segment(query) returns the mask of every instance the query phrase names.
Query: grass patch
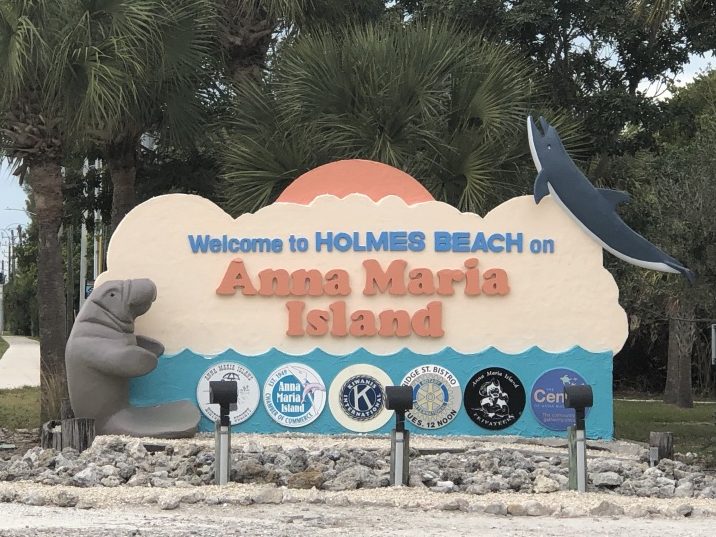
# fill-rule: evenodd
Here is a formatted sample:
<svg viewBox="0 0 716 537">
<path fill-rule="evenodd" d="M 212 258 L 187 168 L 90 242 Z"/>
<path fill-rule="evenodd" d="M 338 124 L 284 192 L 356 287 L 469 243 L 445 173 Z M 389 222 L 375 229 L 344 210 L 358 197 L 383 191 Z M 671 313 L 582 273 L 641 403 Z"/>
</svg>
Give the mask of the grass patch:
<svg viewBox="0 0 716 537">
<path fill-rule="evenodd" d="M 716 412 L 716 403 L 696 404 L 692 409 L 684 409 L 658 401 L 650 402 L 624 401 L 614 401 L 615 433 L 616 438 L 647 442 L 651 431 L 660 432 L 672 432 L 674 436 L 674 451 L 685 453 L 690 451 L 702 456 L 709 466 L 716 466 L 716 425 L 714 421 L 714 412 Z"/>
<path fill-rule="evenodd" d="M 8 349 L 9 345 L 6 340 L 4 340 L 1 336 L 0 339 L 0 359 L 2 358 L 7 349 Z"/>
<path fill-rule="evenodd" d="M 19 389 L 0 390 L 0 427 L 13 429 L 24 428 L 35 428 L 40 426 L 40 387 L 24 387 Z"/>
</svg>

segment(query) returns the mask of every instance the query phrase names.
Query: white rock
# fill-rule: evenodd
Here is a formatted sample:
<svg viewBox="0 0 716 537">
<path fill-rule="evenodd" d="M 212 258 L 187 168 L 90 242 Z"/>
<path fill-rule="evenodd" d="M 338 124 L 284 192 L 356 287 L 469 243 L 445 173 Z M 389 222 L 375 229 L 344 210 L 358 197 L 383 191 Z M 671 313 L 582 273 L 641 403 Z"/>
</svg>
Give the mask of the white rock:
<svg viewBox="0 0 716 537">
<path fill-rule="evenodd" d="M 178 497 L 170 496 L 159 498 L 158 505 L 161 510 L 174 510 L 178 508 L 180 504 L 180 500 Z"/>
<path fill-rule="evenodd" d="M 560 484 L 556 481 L 548 477 L 540 475 L 535 479 L 534 486 L 534 493 L 549 493 L 554 492 L 560 490 Z"/>
<path fill-rule="evenodd" d="M 595 473 L 591 473 L 589 476 L 593 484 L 598 487 L 613 487 L 620 486 L 624 480 L 622 476 L 615 472 L 608 471 L 608 472 Z"/>
</svg>

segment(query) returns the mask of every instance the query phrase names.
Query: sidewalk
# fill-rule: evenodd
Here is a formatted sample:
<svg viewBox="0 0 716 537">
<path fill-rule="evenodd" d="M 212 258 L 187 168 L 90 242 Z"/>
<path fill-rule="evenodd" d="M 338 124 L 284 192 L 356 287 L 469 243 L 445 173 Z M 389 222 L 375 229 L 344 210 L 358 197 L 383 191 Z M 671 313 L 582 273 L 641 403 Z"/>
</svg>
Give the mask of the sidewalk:
<svg viewBox="0 0 716 537">
<path fill-rule="evenodd" d="M 32 339 L 20 336 L 2 336 L 10 346 L 0 360 L 0 389 L 11 389 L 26 386 L 40 386 L 40 343 Z"/>
</svg>

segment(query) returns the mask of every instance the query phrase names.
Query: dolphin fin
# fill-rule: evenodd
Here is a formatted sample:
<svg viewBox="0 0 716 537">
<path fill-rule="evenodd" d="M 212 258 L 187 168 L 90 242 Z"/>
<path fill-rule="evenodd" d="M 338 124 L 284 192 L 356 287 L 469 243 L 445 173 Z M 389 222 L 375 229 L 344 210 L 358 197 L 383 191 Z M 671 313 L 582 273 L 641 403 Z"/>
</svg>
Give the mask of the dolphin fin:
<svg viewBox="0 0 716 537">
<path fill-rule="evenodd" d="M 606 201 L 610 203 L 614 208 L 622 203 L 629 203 L 631 200 L 631 196 L 626 192 L 609 189 L 597 188 L 598 191 Z"/>
<path fill-rule="evenodd" d="M 547 195 L 549 195 L 548 182 L 546 175 L 541 171 L 537 176 L 535 180 L 534 187 L 534 197 L 536 204 L 540 203 L 541 199 Z"/>
</svg>

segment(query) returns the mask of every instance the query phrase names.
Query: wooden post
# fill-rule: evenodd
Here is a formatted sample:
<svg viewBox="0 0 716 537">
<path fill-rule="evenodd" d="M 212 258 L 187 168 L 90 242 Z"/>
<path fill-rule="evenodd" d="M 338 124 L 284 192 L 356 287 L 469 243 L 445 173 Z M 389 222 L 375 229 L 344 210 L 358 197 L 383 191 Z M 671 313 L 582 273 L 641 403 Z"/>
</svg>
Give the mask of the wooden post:
<svg viewBox="0 0 716 537">
<path fill-rule="evenodd" d="M 43 424 L 41 429 L 40 444 L 43 449 L 47 449 L 51 448 L 61 452 L 62 446 L 62 431 L 60 422 L 56 420 L 52 420 Z"/>
<path fill-rule="evenodd" d="M 71 404 L 69 399 L 62 399 L 61 404 L 60 417 L 62 420 L 74 418 L 74 413 L 72 409 Z"/>
<path fill-rule="evenodd" d="M 74 418 L 62 420 L 61 424 L 62 430 L 62 448 L 69 447 L 81 452 L 90 447 L 95 436 L 95 420 L 91 418 Z"/>
<path fill-rule="evenodd" d="M 673 433 L 669 432 L 650 432 L 649 441 L 649 446 L 658 448 L 658 460 L 665 459 L 673 459 L 674 452 L 673 447 Z"/>
</svg>

